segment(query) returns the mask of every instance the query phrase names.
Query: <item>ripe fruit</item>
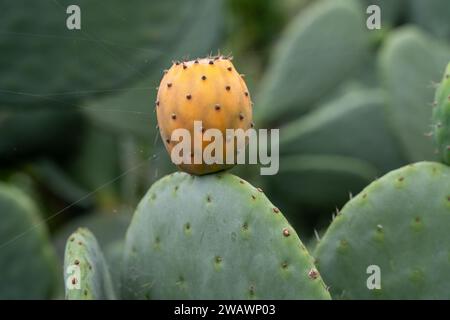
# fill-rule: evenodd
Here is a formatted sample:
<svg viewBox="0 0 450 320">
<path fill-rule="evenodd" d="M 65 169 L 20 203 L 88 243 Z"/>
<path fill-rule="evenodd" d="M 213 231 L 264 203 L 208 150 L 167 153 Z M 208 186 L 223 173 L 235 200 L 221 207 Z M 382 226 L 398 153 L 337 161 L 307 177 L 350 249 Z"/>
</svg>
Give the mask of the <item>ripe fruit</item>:
<svg viewBox="0 0 450 320">
<path fill-rule="evenodd" d="M 252 104 L 247 87 L 241 75 L 237 72 L 229 58 L 218 56 L 184 62 L 176 62 L 165 73 L 159 86 L 156 104 L 157 117 L 160 133 L 167 150 L 171 155 L 172 149 L 180 142 L 171 140 L 173 130 L 183 128 L 189 131 L 191 139 L 191 150 L 190 155 L 182 155 L 189 160 L 178 165 L 181 170 L 194 174 L 200 175 L 219 171 L 231 167 L 235 164 L 226 164 L 226 145 L 233 141 L 226 138 L 226 129 L 241 129 L 246 130 L 252 127 Z M 214 141 L 202 141 L 203 133 L 208 129 L 219 129 L 222 135 L 223 151 L 223 163 L 206 164 L 203 157 L 205 148 Z M 194 121 L 202 121 L 202 127 L 194 129 Z M 202 161 L 194 165 L 194 156 Z M 235 155 L 237 151 L 235 138 L 233 151 Z M 201 141 L 195 148 L 194 139 Z"/>
</svg>

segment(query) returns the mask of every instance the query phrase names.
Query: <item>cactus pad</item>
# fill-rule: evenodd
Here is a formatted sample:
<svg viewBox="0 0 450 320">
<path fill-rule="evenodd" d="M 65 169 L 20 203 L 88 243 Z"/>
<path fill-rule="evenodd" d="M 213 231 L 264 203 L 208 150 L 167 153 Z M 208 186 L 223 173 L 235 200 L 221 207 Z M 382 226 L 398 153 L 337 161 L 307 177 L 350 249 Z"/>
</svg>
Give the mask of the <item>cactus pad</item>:
<svg viewBox="0 0 450 320">
<path fill-rule="evenodd" d="M 431 162 L 418 162 L 391 172 L 371 184 L 344 206 L 340 213 L 334 220 L 316 249 L 315 254 L 319 270 L 330 287 L 333 297 L 364 299 L 450 299 L 450 276 L 448 272 L 450 265 L 450 236 L 448 229 L 450 222 L 450 168 L 442 164 Z M 369 290 L 367 286 L 368 277 L 367 268 L 373 264 L 380 268 L 381 288 Z"/>
<path fill-rule="evenodd" d="M 446 164 L 450 165 L 450 63 L 449 63 L 444 74 L 442 81 L 436 91 L 434 104 L 433 119 L 434 136 L 441 158 Z"/>
<path fill-rule="evenodd" d="M 93 234 L 88 229 L 80 228 L 68 238 L 66 249 L 64 262 L 66 297 L 67 300 L 115 299 L 114 287 L 112 283 L 110 274 L 102 252 Z M 75 271 L 77 268 L 79 272 Z"/>
<path fill-rule="evenodd" d="M 152 186 L 139 205 L 127 233 L 124 252 L 122 291 L 125 298 L 149 299 L 263 299 L 271 298 L 286 299 L 327 299 L 329 295 L 314 265 L 311 257 L 293 229 L 277 208 L 273 206 L 261 191 L 234 175 L 223 173 L 199 177 L 179 172 L 165 177 Z"/>
<path fill-rule="evenodd" d="M 57 261 L 44 224 L 40 218 L 35 205 L 23 192 L 13 187 L 0 183 L 0 273 L 0 299 L 46 299 L 55 297 L 58 279 L 57 274 Z"/>
</svg>

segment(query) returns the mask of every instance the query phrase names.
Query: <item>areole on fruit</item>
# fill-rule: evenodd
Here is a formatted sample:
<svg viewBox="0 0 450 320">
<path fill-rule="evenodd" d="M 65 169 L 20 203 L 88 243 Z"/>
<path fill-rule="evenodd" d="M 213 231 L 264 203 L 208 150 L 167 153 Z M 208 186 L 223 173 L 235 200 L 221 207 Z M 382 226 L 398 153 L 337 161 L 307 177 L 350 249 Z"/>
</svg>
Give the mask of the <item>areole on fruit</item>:
<svg viewBox="0 0 450 320">
<path fill-rule="evenodd" d="M 194 146 L 194 140 L 202 136 L 206 129 L 218 129 L 222 134 L 223 155 L 226 159 L 227 148 L 226 129 L 241 129 L 246 130 L 253 127 L 252 118 L 252 104 L 248 89 L 241 75 L 237 72 L 230 59 L 222 56 L 216 56 L 184 62 L 174 62 L 170 69 L 165 71 L 158 90 L 156 109 L 159 128 L 162 139 L 169 154 L 178 142 L 171 139 L 173 131 L 180 128 L 190 130 L 192 151 L 189 156 L 194 157 L 194 154 L 203 154 L 203 150 L 213 141 L 202 141 L 201 145 Z M 204 161 L 200 164 L 196 164 L 191 161 L 188 163 L 177 164 L 181 170 L 194 174 L 201 175 L 227 169 L 235 164 L 220 163 L 208 164 Z M 202 129 L 194 130 L 194 121 L 202 121 Z M 235 146 L 232 150 L 237 153 L 237 144 Z"/>
</svg>

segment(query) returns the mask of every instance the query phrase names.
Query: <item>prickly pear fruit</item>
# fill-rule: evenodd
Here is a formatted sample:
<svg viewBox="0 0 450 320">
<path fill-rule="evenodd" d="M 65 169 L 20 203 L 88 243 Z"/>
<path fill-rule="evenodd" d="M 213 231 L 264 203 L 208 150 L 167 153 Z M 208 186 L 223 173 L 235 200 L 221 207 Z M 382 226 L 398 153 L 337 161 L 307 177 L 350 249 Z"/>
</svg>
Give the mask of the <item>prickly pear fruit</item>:
<svg viewBox="0 0 450 320">
<path fill-rule="evenodd" d="M 443 162 L 450 165 L 450 63 L 449 63 L 444 74 L 442 81 L 438 87 L 435 96 L 433 116 L 434 138 L 438 148 L 439 153 Z"/>
<path fill-rule="evenodd" d="M 315 254 L 317 265 L 326 283 L 330 286 L 333 297 L 356 299 L 450 299 L 450 276 L 449 272 L 450 254 L 450 234 L 447 229 L 450 224 L 450 167 L 434 162 L 419 162 L 401 168 L 391 172 L 371 184 L 355 197 L 347 203 L 331 224 L 328 230 L 316 248 Z"/>
<path fill-rule="evenodd" d="M 140 203 L 134 215 L 126 236 L 123 261 L 122 288 L 123 297 L 129 299 L 310 299 L 328 299 L 329 295 L 313 263 L 313 259 L 283 215 L 265 196 L 260 189 L 255 188 L 245 181 L 231 174 L 223 173 L 198 177 L 181 172 L 177 172 L 160 180 L 152 186 Z"/>
<path fill-rule="evenodd" d="M 67 241 L 64 262 L 66 299 L 71 300 L 92 300 L 115 299 L 114 287 L 112 283 L 110 274 L 103 254 L 94 235 L 88 229 L 80 228 L 70 236 Z"/>
<path fill-rule="evenodd" d="M 252 127 L 252 104 L 247 87 L 242 77 L 236 70 L 229 58 L 219 56 L 184 62 L 175 62 L 170 69 L 166 71 L 159 86 L 156 104 L 157 118 L 161 136 L 169 155 L 178 142 L 172 140 L 172 132 L 176 129 L 183 128 L 189 131 L 191 138 L 191 150 L 189 155 L 183 154 L 183 163 L 178 165 L 181 170 L 198 175 L 219 171 L 233 166 L 233 164 L 226 164 L 226 145 L 231 142 L 226 136 L 226 129 L 241 129 L 246 130 Z M 203 151 L 211 142 L 201 140 L 206 129 L 219 129 L 223 138 L 223 163 L 207 164 L 204 160 Z M 202 121 L 201 127 L 194 129 L 194 121 Z M 194 165 L 194 157 L 202 161 Z M 194 146 L 194 139 L 199 139 L 198 146 Z M 233 153 L 237 153 L 236 143 L 234 144 Z"/>
</svg>

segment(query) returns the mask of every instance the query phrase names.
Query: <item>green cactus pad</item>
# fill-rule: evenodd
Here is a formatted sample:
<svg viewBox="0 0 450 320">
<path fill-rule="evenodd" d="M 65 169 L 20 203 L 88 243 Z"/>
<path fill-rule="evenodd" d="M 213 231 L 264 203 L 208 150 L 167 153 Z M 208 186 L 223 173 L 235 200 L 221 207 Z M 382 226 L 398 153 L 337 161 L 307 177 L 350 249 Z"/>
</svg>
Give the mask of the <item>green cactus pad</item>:
<svg viewBox="0 0 450 320">
<path fill-rule="evenodd" d="M 421 0 L 410 0 L 408 4 L 410 5 L 410 18 L 412 22 L 422 27 L 422 28 L 447 41 L 450 37 L 450 21 L 449 16 L 450 8 L 450 4 L 448 0 L 429 0 L 425 1 Z M 393 3 L 398 1 L 389 1 Z"/>
<path fill-rule="evenodd" d="M 61 102 L 77 102 L 80 98 L 99 94 L 118 87 L 131 80 L 144 75 L 146 71 L 155 66 L 160 67 L 161 59 L 172 59 L 168 52 L 175 53 L 188 42 L 189 48 L 196 48 L 206 40 L 210 44 L 221 24 L 220 9 L 221 1 L 194 0 L 157 1 L 137 0 L 132 5 L 118 0 L 108 1 L 108 9 L 103 2 L 82 0 L 65 1 L 37 1 L 30 3 L 25 0 L 12 1 L 0 4 L 0 29 L 7 33 L 0 36 L 1 53 L 0 68 L 2 72 L 0 79 L 0 97 L 3 102 L 14 109 L 25 106 L 43 104 L 61 107 Z M 66 26 L 66 20 L 71 16 L 65 12 L 69 5 L 78 5 L 81 13 L 81 30 L 69 30 Z M 198 17 L 207 9 L 213 21 L 209 24 Z M 192 52 L 183 50 L 181 56 Z M 205 50 L 212 50 L 208 45 Z M 63 95 L 53 94 L 68 93 Z"/>
<path fill-rule="evenodd" d="M 280 153 L 285 154 L 294 154 L 298 153 L 317 154 L 325 153 L 361 159 L 373 164 L 381 173 L 396 168 L 405 163 L 385 118 L 383 92 L 375 89 L 352 89 L 336 99 L 313 111 L 300 119 L 290 123 L 280 129 Z"/>
<path fill-rule="evenodd" d="M 425 34 L 414 27 L 406 27 L 391 34 L 381 52 L 379 63 L 384 85 L 388 92 L 387 109 L 392 126 L 402 145 L 403 150 L 410 161 L 432 160 L 436 159 L 433 146 L 427 134 L 431 131 L 430 118 L 434 90 L 433 83 L 439 81 L 442 71 L 448 62 L 448 58 L 450 54 L 450 48 L 441 46 L 438 42 L 433 41 Z"/>
<path fill-rule="evenodd" d="M 58 280 L 57 271 L 57 260 L 49 239 L 44 223 L 40 218 L 36 206 L 23 192 L 13 187 L 0 183 L 0 299 L 46 299 L 55 297 Z"/>
<path fill-rule="evenodd" d="M 71 300 L 94 300 L 115 299 L 114 287 L 112 283 L 110 273 L 104 257 L 95 237 L 88 229 L 80 228 L 69 237 L 67 241 L 64 262 L 64 274 L 66 294 L 66 299 Z"/>
<path fill-rule="evenodd" d="M 442 164 L 431 162 L 419 162 L 391 172 L 371 184 L 344 206 L 340 213 L 334 220 L 315 251 L 318 267 L 324 279 L 330 287 L 334 298 L 364 299 L 450 299 L 450 234 L 447 229 L 450 224 L 450 168 Z M 380 268 L 381 289 L 368 289 L 367 282 L 369 275 L 366 268 L 374 264 Z"/>
<path fill-rule="evenodd" d="M 277 199 L 284 204 L 292 202 L 318 208 L 327 209 L 327 214 L 336 208 L 335 207 L 343 204 L 349 198 L 349 194 L 355 194 L 359 191 L 377 176 L 377 169 L 365 161 L 353 158 L 331 155 L 306 155 L 293 155 L 283 157 L 280 161 L 280 170 L 278 174 L 273 176 L 267 176 L 266 181 L 269 190 L 277 195 Z"/>
<path fill-rule="evenodd" d="M 438 148 L 441 158 L 446 164 L 450 165 L 450 63 L 449 63 L 444 74 L 442 81 L 436 91 L 434 105 L 433 118 L 434 138 Z"/>
<path fill-rule="evenodd" d="M 125 298 L 146 299 L 301 299 L 328 299 L 329 295 L 313 264 L 313 260 L 293 229 L 278 209 L 274 207 L 261 190 L 255 188 L 245 181 L 233 175 L 222 173 L 200 177 L 178 172 L 161 179 L 151 187 L 139 205 L 127 233 L 124 251 L 122 291 Z"/>
<path fill-rule="evenodd" d="M 354 1 L 347 1 L 326 0 L 321 1 L 302 11 L 287 29 L 272 57 L 272 62 L 262 83 L 255 110 L 255 122 L 260 125 L 289 115 L 305 113 L 316 102 L 352 75 L 363 62 L 368 50 L 368 37 L 362 8 Z"/>
</svg>

